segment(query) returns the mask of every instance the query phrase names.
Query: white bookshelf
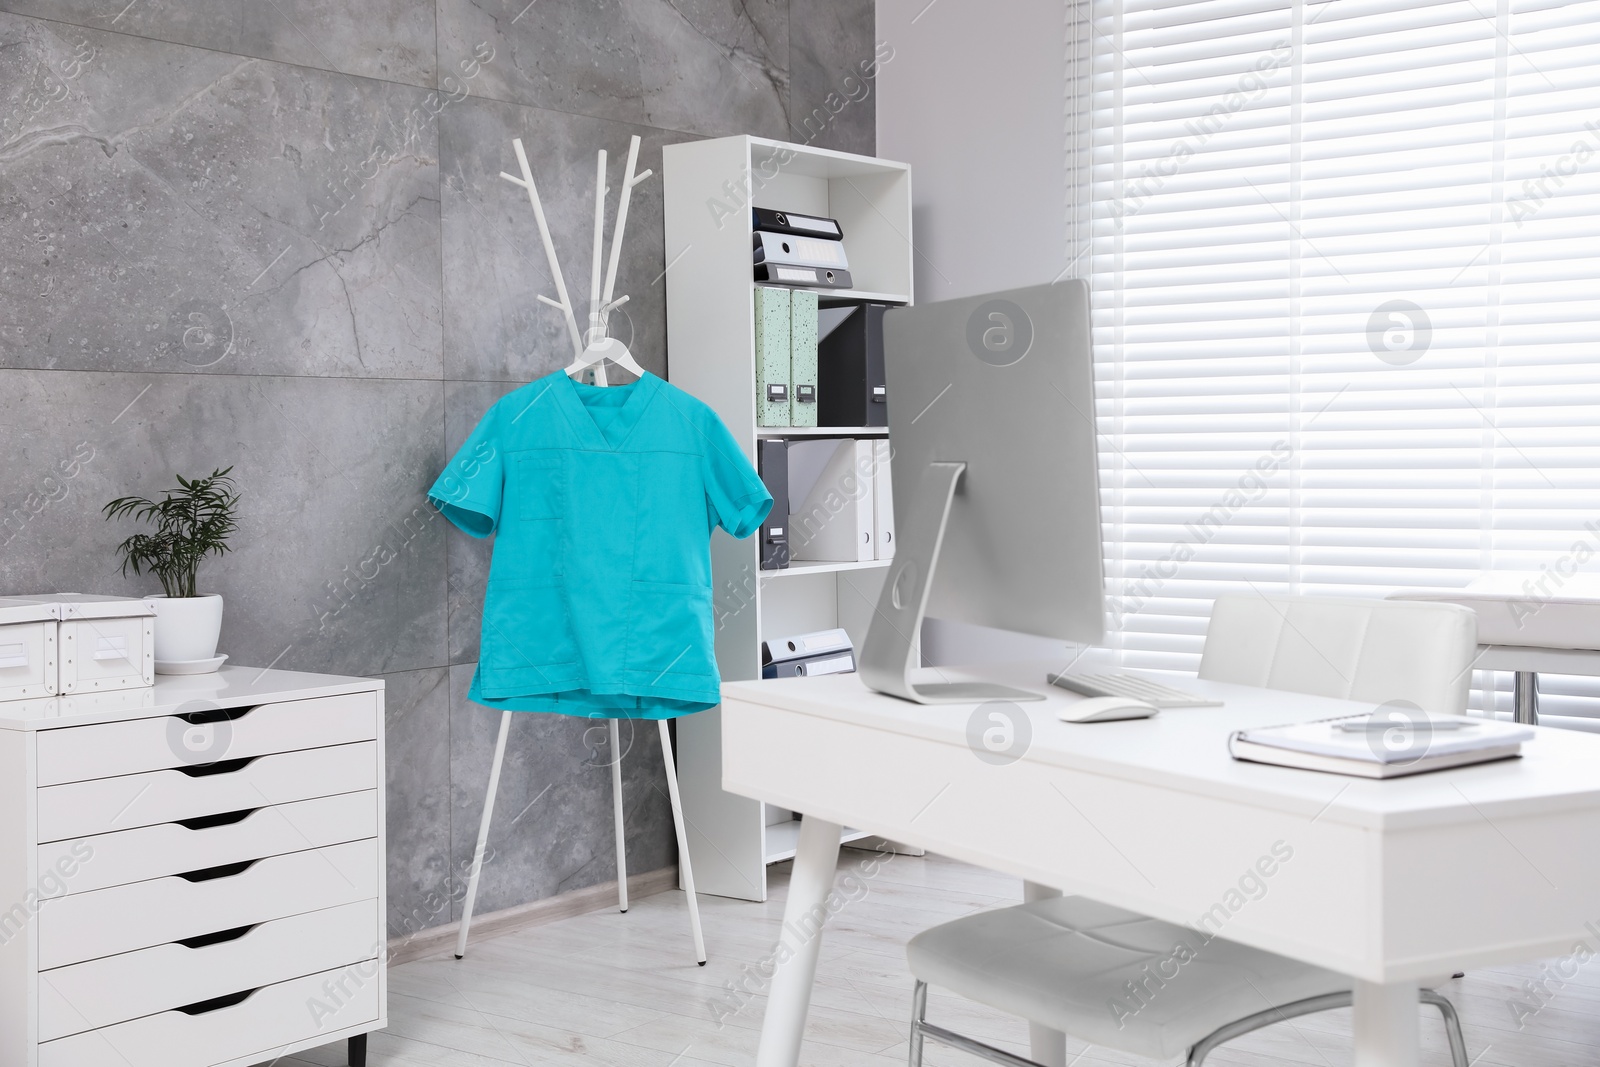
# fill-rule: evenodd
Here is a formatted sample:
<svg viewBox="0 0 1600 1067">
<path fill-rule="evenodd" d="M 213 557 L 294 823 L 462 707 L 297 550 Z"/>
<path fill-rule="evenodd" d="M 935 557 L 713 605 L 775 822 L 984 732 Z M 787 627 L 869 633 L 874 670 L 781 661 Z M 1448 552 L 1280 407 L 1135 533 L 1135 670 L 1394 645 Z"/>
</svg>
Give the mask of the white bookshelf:
<svg viewBox="0 0 1600 1067">
<path fill-rule="evenodd" d="M 738 136 L 665 146 L 663 160 L 669 378 L 674 384 L 710 404 L 754 463 L 759 439 L 836 437 L 884 438 L 884 427 L 781 428 L 756 426 L 751 205 L 835 218 L 841 223 L 855 290 L 817 290 L 825 306 L 872 302 L 906 305 L 913 302 L 910 168 L 905 164 L 745 136 Z M 712 542 L 719 670 L 726 681 L 759 678 L 762 639 L 837 626 L 845 628 L 860 649 L 888 566 L 887 561 L 840 563 L 795 562 L 781 571 L 760 571 L 758 537 L 737 542 L 719 530 Z M 720 708 L 677 720 L 680 786 L 698 891 L 762 902 L 767 898 L 767 865 L 793 856 L 799 826 L 792 814 L 722 790 Z M 868 836 L 860 831 L 845 830 L 844 842 Z"/>
</svg>

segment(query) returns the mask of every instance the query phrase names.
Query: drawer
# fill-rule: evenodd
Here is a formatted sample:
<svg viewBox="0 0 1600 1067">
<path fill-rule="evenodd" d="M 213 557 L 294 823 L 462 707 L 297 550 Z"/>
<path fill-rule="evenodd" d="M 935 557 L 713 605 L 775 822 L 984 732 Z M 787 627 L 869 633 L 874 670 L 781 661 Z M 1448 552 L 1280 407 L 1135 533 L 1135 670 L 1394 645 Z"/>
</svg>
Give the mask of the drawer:
<svg viewBox="0 0 1600 1067">
<path fill-rule="evenodd" d="M 327 971 L 257 989 L 240 1002 L 204 1010 L 207 1005 L 195 1005 L 187 1012 L 171 1011 L 40 1044 L 37 1067 L 203 1067 L 258 1056 L 263 1063 L 276 1059 L 285 1047 L 321 1038 L 342 1029 L 377 1023 L 382 1013 L 376 973 L 381 964 L 377 960 Z"/>
<path fill-rule="evenodd" d="M 42 873 L 54 870 L 60 877 L 60 889 L 49 897 L 81 893 L 175 874 L 378 836 L 377 791 L 369 790 L 218 815 L 39 845 L 37 869 Z"/>
<path fill-rule="evenodd" d="M 377 742 L 366 742 L 284 753 L 201 768 L 174 769 L 38 788 L 38 841 L 50 842 L 350 792 L 377 788 L 379 775 Z"/>
<path fill-rule="evenodd" d="M 0 700 L 26 699 L 52 695 L 57 692 L 58 679 L 57 662 L 57 622 L 52 619 L 0 625 Z"/>
<path fill-rule="evenodd" d="M 36 919 L 40 970 L 49 969 L 377 897 L 381 889 L 377 840 L 349 843 L 259 860 L 236 873 L 231 868 L 156 879 L 43 901 Z"/>
<path fill-rule="evenodd" d="M 234 759 L 376 739 L 378 730 L 376 694 L 364 693 L 225 709 L 196 705 L 183 714 L 45 731 L 38 736 L 38 782 L 44 786 L 146 772 L 159 769 L 206 765 Z"/>
<path fill-rule="evenodd" d="M 375 899 L 263 923 L 247 930 L 231 932 L 231 939 L 210 944 L 171 943 L 44 972 L 40 977 L 39 1037 L 47 1041 L 319 972 L 374 958 L 381 950 L 378 904 Z"/>
</svg>

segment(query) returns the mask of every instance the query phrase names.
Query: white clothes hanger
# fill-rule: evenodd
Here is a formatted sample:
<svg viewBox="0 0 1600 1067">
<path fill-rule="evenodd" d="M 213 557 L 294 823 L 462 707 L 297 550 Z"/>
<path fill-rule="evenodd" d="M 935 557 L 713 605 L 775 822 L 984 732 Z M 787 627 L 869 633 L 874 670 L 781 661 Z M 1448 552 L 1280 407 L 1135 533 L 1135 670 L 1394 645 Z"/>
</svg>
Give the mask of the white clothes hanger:
<svg viewBox="0 0 1600 1067">
<path fill-rule="evenodd" d="M 606 151 L 598 152 L 589 329 L 580 334 L 531 170 L 520 138 L 512 141 L 522 177 L 501 172 L 501 177 L 527 190 L 556 287 L 558 300 L 539 294 L 537 299 L 563 312 L 576 357 L 565 371 L 574 376 L 593 366 L 597 385 L 606 386 L 605 367 L 607 361 L 642 378 L 644 373 L 623 342 L 608 335 L 609 312 L 627 302 L 627 295 L 612 299 L 632 188 L 653 174 L 649 169 L 635 176 L 640 137 L 632 137 L 603 289 L 600 268 L 603 239 Z M 695 890 L 687 833 L 668 721 L 657 720 L 679 853 L 679 880 L 687 898 L 690 927 L 697 963 L 704 967 L 707 957 Z M 503 710 L 457 939 L 456 959 L 465 957 L 513 712 Z M 626 912 L 629 907 L 619 731 L 617 719 L 609 719 L 608 728 L 614 808 L 614 823 L 619 910 Z"/>
<path fill-rule="evenodd" d="M 537 298 L 564 313 L 576 359 L 564 369 L 569 376 L 576 377 L 593 367 L 596 385 L 607 386 L 605 363 L 610 363 L 640 378 L 645 372 L 622 341 L 608 334 L 609 313 L 629 301 L 627 294 L 613 300 L 623 235 L 625 231 L 632 188 L 653 175 L 651 170 L 635 174 L 641 138 L 632 137 L 602 289 L 601 259 L 603 254 L 607 152 L 598 151 L 591 274 L 589 328 L 580 334 L 529 164 L 520 138 L 512 141 L 521 172 L 521 178 L 501 171 L 502 178 L 527 189 L 559 297 L 554 300 L 541 294 Z"/>
</svg>

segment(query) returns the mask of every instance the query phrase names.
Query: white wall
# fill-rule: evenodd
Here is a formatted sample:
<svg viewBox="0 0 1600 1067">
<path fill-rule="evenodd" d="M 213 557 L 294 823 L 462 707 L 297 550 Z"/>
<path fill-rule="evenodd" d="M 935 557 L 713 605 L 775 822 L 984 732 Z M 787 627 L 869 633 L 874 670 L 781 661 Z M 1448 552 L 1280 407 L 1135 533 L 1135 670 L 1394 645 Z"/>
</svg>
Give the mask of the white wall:
<svg viewBox="0 0 1600 1067">
<path fill-rule="evenodd" d="M 895 50 L 878 74 L 877 154 L 913 164 L 916 292 L 920 303 L 1054 281 L 1067 266 L 1066 92 L 1067 0 L 876 0 L 877 37 Z"/>
<path fill-rule="evenodd" d="M 1067 0 L 886 0 L 876 0 L 877 34 L 895 52 L 878 73 L 877 155 L 912 164 L 916 298 L 923 303 L 1054 281 L 1069 267 L 1067 154 Z M 943 664 L 1063 656 L 1063 643 L 931 619 L 922 633 L 925 662 Z"/>
</svg>

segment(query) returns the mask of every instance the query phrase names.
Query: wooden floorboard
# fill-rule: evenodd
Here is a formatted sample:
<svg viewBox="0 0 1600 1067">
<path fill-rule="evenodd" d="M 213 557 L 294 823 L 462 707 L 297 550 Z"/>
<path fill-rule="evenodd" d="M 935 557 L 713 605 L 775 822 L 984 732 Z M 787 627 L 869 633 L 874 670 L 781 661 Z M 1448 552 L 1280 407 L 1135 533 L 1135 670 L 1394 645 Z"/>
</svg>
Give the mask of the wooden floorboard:
<svg viewBox="0 0 1600 1067">
<path fill-rule="evenodd" d="M 763 904 L 702 896 L 701 907 L 710 962 L 695 966 L 683 895 L 675 890 L 634 902 L 628 914 L 599 910 L 474 944 L 463 961 L 446 954 L 391 969 L 390 1028 L 371 1037 L 369 1065 L 381 1067 L 753 1067 L 765 997 L 760 968 L 776 937 L 790 871 L 785 863 L 771 871 L 772 899 Z M 911 985 L 903 954 L 906 940 L 927 926 L 1020 899 L 1020 886 L 1010 878 L 938 857 L 894 856 L 865 880 L 869 890 L 834 917 L 823 942 L 802 1067 L 903 1067 Z M 1473 1067 L 1565 1067 L 1600 1062 L 1600 962 L 1597 956 L 1559 986 L 1551 981 L 1539 1012 L 1519 1020 L 1513 1005 L 1528 998 L 1523 985 L 1549 977 L 1543 963 L 1483 970 L 1440 987 L 1461 1010 Z M 1213 1067 L 1341 1067 L 1351 1061 L 1348 1010 L 1293 1020 L 1249 1035 L 1211 1055 Z M 936 990 L 930 999 L 930 1019 L 1026 1055 L 1025 1023 Z M 1154 1062 L 1069 1040 L 1070 1067 L 1151 1067 Z M 1431 1010 L 1423 1016 L 1423 1067 L 1449 1067 L 1443 1028 Z M 345 1062 L 342 1042 L 277 1061 L 277 1067 L 341 1067 Z M 927 1067 L 978 1067 L 985 1061 L 929 1045 Z M 845 849 L 840 872 L 859 867 L 865 855 Z"/>
</svg>

